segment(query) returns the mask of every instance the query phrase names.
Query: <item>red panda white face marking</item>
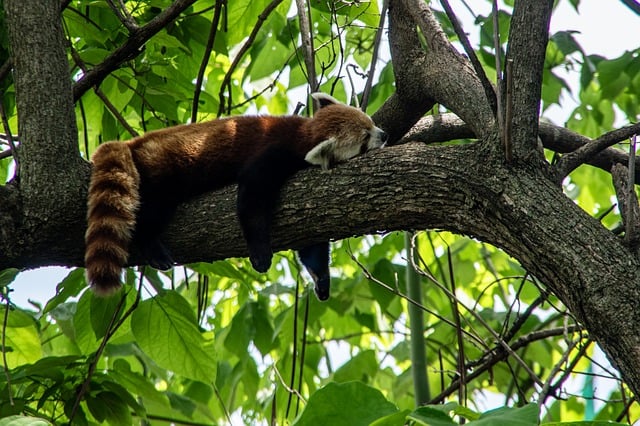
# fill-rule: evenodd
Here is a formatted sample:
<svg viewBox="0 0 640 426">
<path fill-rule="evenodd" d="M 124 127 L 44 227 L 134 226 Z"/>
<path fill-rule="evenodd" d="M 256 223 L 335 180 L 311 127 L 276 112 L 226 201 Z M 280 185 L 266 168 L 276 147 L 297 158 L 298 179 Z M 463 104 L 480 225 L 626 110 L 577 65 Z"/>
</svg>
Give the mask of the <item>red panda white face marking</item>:
<svg viewBox="0 0 640 426">
<path fill-rule="evenodd" d="M 325 93 L 313 93 L 312 97 L 320 103 L 321 109 L 316 112 L 313 121 L 314 126 L 322 129 L 326 134 L 322 135 L 325 139 L 308 152 L 304 160 L 311 164 L 320 166 L 324 169 L 328 169 L 337 163 L 345 161 L 370 150 L 383 147 L 389 137 L 383 130 L 375 126 L 371 118 L 359 109 L 345 105 Z"/>
</svg>

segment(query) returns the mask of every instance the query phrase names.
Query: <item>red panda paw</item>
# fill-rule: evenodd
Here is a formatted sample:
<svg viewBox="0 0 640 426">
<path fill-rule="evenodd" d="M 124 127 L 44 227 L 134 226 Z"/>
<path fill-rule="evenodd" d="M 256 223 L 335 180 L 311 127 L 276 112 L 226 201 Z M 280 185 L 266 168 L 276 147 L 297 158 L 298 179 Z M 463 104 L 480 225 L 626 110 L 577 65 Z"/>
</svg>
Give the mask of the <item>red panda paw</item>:
<svg viewBox="0 0 640 426">
<path fill-rule="evenodd" d="M 250 260 L 253 267 L 257 272 L 263 273 L 267 272 L 271 265 L 273 253 L 270 247 L 266 246 L 261 248 L 253 247 L 249 247 L 250 255 Z"/>
</svg>

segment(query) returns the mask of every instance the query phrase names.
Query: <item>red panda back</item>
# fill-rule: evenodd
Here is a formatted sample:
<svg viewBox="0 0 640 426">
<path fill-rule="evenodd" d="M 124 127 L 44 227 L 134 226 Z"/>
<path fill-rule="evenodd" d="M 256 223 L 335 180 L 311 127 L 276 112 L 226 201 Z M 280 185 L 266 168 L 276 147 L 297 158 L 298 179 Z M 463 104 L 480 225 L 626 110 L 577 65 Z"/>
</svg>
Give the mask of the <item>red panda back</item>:
<svg viewBox="0 0 640 426">
<path fill-rule="evenodd" d="M 130 148 L 126 143 L 110 142 L 99 146 L 92 158 L 94 167 L 90 181 L 88 203 L 88 226 L 85 236 L 85 263 L 88 281 L 95 292 L 102 295 L 110 294 L 118 290 L 121 284 L 121 270 L 128 260 L 128 252 L 136 220 L 136 214 L 140 204 L 139 188 L 140 180 L 138 171 L 133 161 Z"/>
</svg>

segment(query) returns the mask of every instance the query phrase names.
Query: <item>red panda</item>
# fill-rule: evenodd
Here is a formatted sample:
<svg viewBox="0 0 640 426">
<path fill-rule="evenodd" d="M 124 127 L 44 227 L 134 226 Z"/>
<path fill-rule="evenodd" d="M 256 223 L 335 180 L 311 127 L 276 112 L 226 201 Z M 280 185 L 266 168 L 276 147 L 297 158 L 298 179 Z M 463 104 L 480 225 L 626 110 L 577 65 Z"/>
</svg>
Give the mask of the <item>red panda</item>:
<svg viewBox="0 0 640 426">
<path fill-rule="evenodd" d="M 131 244 L 137 244 L 150 265 L 159 269 L 168 269 L 175 263 L 159 239 L 159 235 L 170 219 L 177 204 L 192 196 L 238 182 L 237 213 L 253 267 L 259 272 L 265 272 L 270 267 L 272 258 L 270 224 L 280 189 L 286 180 L 297 171 L 312 165 L 318 165 L 325 169 L 372 149 L 382 147 L 389 136 L 375 125 L 369 116 L 358 109 L 342 104 L 327 94 L 313 93 L 313 97 L 319 101 L 320 108 L 312 118 L 296 116 L 240 116 L 177 126 L 148 133 L 125 142 L 109 142 L 99 146 L 92 157 L 93 166 L 88 195 L 88 225 L 85 236 L 85 265 L 90 286 L 99 295 L 113 294 L 121 287 L 121 270 L 127 263 Z M 325 242 L 299 250 L 299 257 L 314 279 L 316 294 L 320 300 L 329 298 L 329 244 Z"/>
</svg>

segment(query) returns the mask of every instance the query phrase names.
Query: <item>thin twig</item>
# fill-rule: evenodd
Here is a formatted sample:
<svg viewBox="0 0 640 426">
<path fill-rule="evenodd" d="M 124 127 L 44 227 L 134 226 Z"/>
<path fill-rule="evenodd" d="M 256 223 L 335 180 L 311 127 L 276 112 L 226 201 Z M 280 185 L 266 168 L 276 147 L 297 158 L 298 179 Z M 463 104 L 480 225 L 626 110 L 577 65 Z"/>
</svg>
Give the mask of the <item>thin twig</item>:
<svg viewBox="0 0 640 426">
<path fill-rule="evenodd" d="M 15 164 L 15 176 L 19 178 L 20 166 L 19 157 L 17 149 L 12 136 L 7 117 L 6 112 L 4 109 L 2 101 L 0 101 L 0 114 L 4 130 L 5 130 L 6 138 L 10 148 L 10 152 L 12 153 Z M 4 90 L 0 99 L 4 99 Z"/>
<path fill-rule="evenodd" d="M 296 390 L 288 386 L 287 385 L 284 380 L 279 371 L 276 363 L 273 363 L 272 368 L 279 380 L 281 384 L 285 389 L 288 393 L 296 395 L 302 402 L 306 403 L 306 401 L 304 397 Z"/>
<path fill-rule="evenodd" d="M 496 93 L 493 86 L 489 80 L 469 40 L 452 8 L 449 4 L 448 0 L 439 0 L 448 18 L 451 23 L 458 38 L 475 71 L 477 76 L 483 87 L 487 101 L 490 106 L 495 115 L 497 111 Z M 500 51 L 495 51 L 498 56 Z"/>
<path fill-rule="evenodd" d="M 196 79 L 194 87 L 194 96 L 192 106 L 191 122 L 194 123 L 197 121 L 197 117 L 199 101 L 205 74 L 213 48 L 215 41 L 219 24 L 222 8 L 226 4 L 226 0 L 216 0 L 215 9 L 205 50 Z"/>
<path fill-rule="evenodd" d="M 466 370 L 464 344 L 461 331 L 462 329 L 460 312 L 458 306 L 458 301 L 457 297 L 449 298 L 452 308 L 452 312 L 456 326 L 456 331 L 458 347 L 457 362 L 457 372 L 460 378 L 460 385 L 458 391 L 458 403 L 462 406 L 466 406 Z M 453 260 L 451 254 L 450 246 L 447 246 L 447 254 L 449 277 L 451 288 L 451 294 L 454 295 L 456 294 L 455 276 L 453 268 Z"/>
<path fill-rule="evenodd" d="M 358 260 L 349 248 L 347 251 L 350 257 L 358 266 L 362 271 L 363 274 L 366 279 L 370 280 L 395 295 L 416 306 L 420 309 L 452 327 L 456 327 L 452 321 L 436 312 L 431 310 L 397 290 L 398 287 L 394 288 L 373 276 L 369 270 Z M 463 333 L 479 346 L 485 349 L 489 349 L 488 345 L 480 338 L 463 329 Z"/>
<path fill-rule="evenodd" d="M 136 299 L 132 305 L 123 315 L 119 315 L 127 301 L 127 293 L 123 292 L 122 296 L 111 318 L 105 334 L 98 349 L 95 354 L 93 360 L 89 366 L 89 370 L 80 390 L 77 395 L 73 408 L 69 417 L 69 421 L 71 424 L 81 402 L 89 388 L 91 380 L 101 356 L 109 340 L 122 325 L 126 319 L 130 316 L 137 307 L 141 298 L 141 290 L 147 267 L 143 267 L 140 277 Z"/>
<path fill-rule="evenodd" d="M 556 395 L 558 390 L 574 372 L 575 367 L 586 354 L 588 349 L 593 341 L 590 337 L 581 347 L 571 361 L 560 378 L 552 385 L 551 384 L 545 393 L 540 392 L 539 405 L 542 405 L 549 395 Z M 576 341 L 571 347 L 566 349 L 565 354 L 567 354 L 567 358 L 565 358 L 565 363 L 568 358 L 568 355 L 571 350 L 580 341 Z M 552 378 L 559 370 L 554 370 L 550 373 L 548 383 L 551 383 Z M 562 361 L 556 364 L 560 368 Z"/>
<path fill-rule="evenodd" d="M 99 87 L 95 85 L 94 90 L 99 99 L 101 99 L 104 104 L 114 117 L 132 137 L 138 136 L 138 132 L 131 126 Z M 71 42 L 68 37 L 67 41 L 72 57 L 77 66 L 85 73 L 87 72 L 87 67 L 86 65 Z"/>
<path fill-rule="evenodd" d="M 100 345 L 97 350 L 92 361 L 89 365 L 87 375 L 77 394 L 73 407 L 69 416 L 69 423 L 73 425 L 73 420 L 79 408 L 80 404 L 89 388 L 93 376 L 100 358 L 111 335 L 107 332 L 103 338 Z M 126 301 L 126 293 L 123 294 L 110 320 L 107 330 L 110 330 L 114 325 L 118 316 Z"/>
<path fill-rule="evenodd" d="M 111 8 L 114 13 L 121 22 L 129 31 L 132 34 L 138 31 L 139 27 L 137 23 L 134 19 L 129 13 L 124 4 L 121 0 L 119 0 L 120 5 L 116 5 L 113 0 L 107 0 L 107 2 Z"/>
<path fill-rule="evenodd" d="M 10 405 L 14 406 L 13 394 L 12 393 L 11 377 L 8 366 L 6 344 L 6 338 L 8 323 L 8 316 L 10 308 L 10 300 L 7 294 L 3 294 L 9 290 L 6 286 L 3 290 L 2 298 L 4 298 L 6 303 L 3 321 L 2 336 L 1 346 L 2 352 L 3 364 L 3 368 L 7 384 L 7 389 L 9 400 Z"/>
<path fill-rule="evenodd" d="M 304 0 L 296 0 L 297 13 L 300 27 L 300 31 L 302 43 L 302 53 L 306 69 L 307 81 L 310 88 L 310 92 L 314 92 L 317 90 L 318 86 L 317 76 L 315 70 L 315 60 L 313 38 L 310 22 L 310 9 Z"/>
<path fill-rule="evenodd" d="M 219 109 L 218 114 L 220 117 L 224 113 L 230 113 L 232 102 L 232 93 L 231 78 L 236 69 L 239 65 L 241 60 L 254 42 L 262 26 L 269 16 L 283 0 L 274 0 L 268 4 L 258 17 L 257 21 L 247 39 L 239 50 L 225 75 L 220 86 L 219 95 Z M 225 90 L 229 90 L 228 91 L 225 102 Z"/>
<path fill-rule="evenodd" d="M 300 281 L 301 283 L 300 274 L 298 272 L 298 278 L 296 282 L 294 305 L 293 337 L 292 340 L 292 360 L 291 374 L 289 384 L 287 387 L 289 389 L 293 389 L 295 382 L 295 361 L 297 358 L 297 350 L 298 334 L 297 330 L 298 324 Z M 285 418 L 288 418 L 294 393 L 294 392 L 289 392 L 285 414 Z M 295 393 L 299 395 L 297 391 Z"/>
<path fill-rule="evenodd" d="M 360 108 L 366 112 L 373 83 L 374 76 L 379 53 L 379 49 L 381 44 L 382 36 L 384 32 L 384 28 L 389 2 L 389 0 L 383 0 L 379 23 L 374 40 L 373 50 L 372 54 L 371 65 L 368 76 L 365 83 Z"/>
<path fill-rule="evenodd" d="M 417 271 L 439 287 L 441 291 L 443 291 L 447 297 L 456 299 L 459 305 L 463 307 L 472 316 L 491 334 L 492 338 L 502 346 L 527 373 L 534 382 L 540 386 L 544 385 L 542 382 L 525 362 L 520 357 L 517 353 L 511 349 L 507 342 L 504 341 L 491 327 L 478 312 L 473 309 L 468 307 L 463 303 L 445 286 L 440 283 L 433 275 L 422 269 L 414 265 Z"/>
<path fill-rule="evenodd" d="M 547 397 L 551 394 L 552 384 L 553 378 L 558 374 L 562 367 L 567 361 L 573 349 L 579 343 L 579 339 L 572 342 L 570 342 L 560 359 L 553 367 L 549 373 L 548 377 L 543 387 L 539 394 L 538 407 L 542 407 Z M 580 358 L 583 356 L 579 354 L 576 358 Z M 582 348 L 586 352 L 586 346 Z M 562 384 L 562 380 L 558 382 Z M 566 380 L 568 376 L 563 379 Z"/>
<path fill-rule="evenodd" d="M 122 63 L 139 54 L 142 46 L 153 36 L 161 30 L 166 27 L 168 23 L 176 19 L 182 12 L 193 4 L 197 0 L 176 0 L 175 2 L 145 25 L 140 28 L 134 36 L 129 37 L 125 43 L 110 54 L 104 61 L 85 73 L 75 84 L 73 88 L 73 95 L 74 101 L 78 99 L 87 91 L 92 87 L 97 86 L 112 72 L 118 68 Z"/>
<path fill-rule="evenodd" d="M 310 307 L 309 307 L 311 292 L 306 292 L 305 301 L 305 308 L 303 325 L 302 329 L 301 346 L 301 351 L 299 359 L 299 363 L 298 382 L 297 389 L 298 393 L 302 393 L 302 388 L 304 373 L 305 360 L 307 341 L 306 336 L 307 336 L 309 316 Z M 300 400 L 301 399 L 297 399 L 296 403 L 296 407 L 294 416 L 297 417 L 299 412 Z M 292 367 L 294 364 L 292 362 Z"/>
<path fill-rule="evenodd" d="M 569 328 L 565 327 L 560 327 L 552 329 L 532 332 L 516 340 L 511 346 L 512 351 L 516 351 L 524 347 L 533 342 L 560 335 L 564 335 L 568 332 L 580 332 L 579 326 L 570 326 Z M 499 346 L 493 350 L 483 355 L 480 359 L 484 359 L 484 362 L 473 369 L 466 377 L 468 383 L 486 372 L 490 372 L 492 367 L 498 363 L 508 358 L 509 354 L 503 347 Z M 445 399 L 459 388 L 458 379 L 456 379 L 447 387 L 442 386 L 443 390 L 429 402 L 431 404 L 442 403 Z M 469 363 L 469 365 L 475 365 L 475 363 Z"/>
</svg>

